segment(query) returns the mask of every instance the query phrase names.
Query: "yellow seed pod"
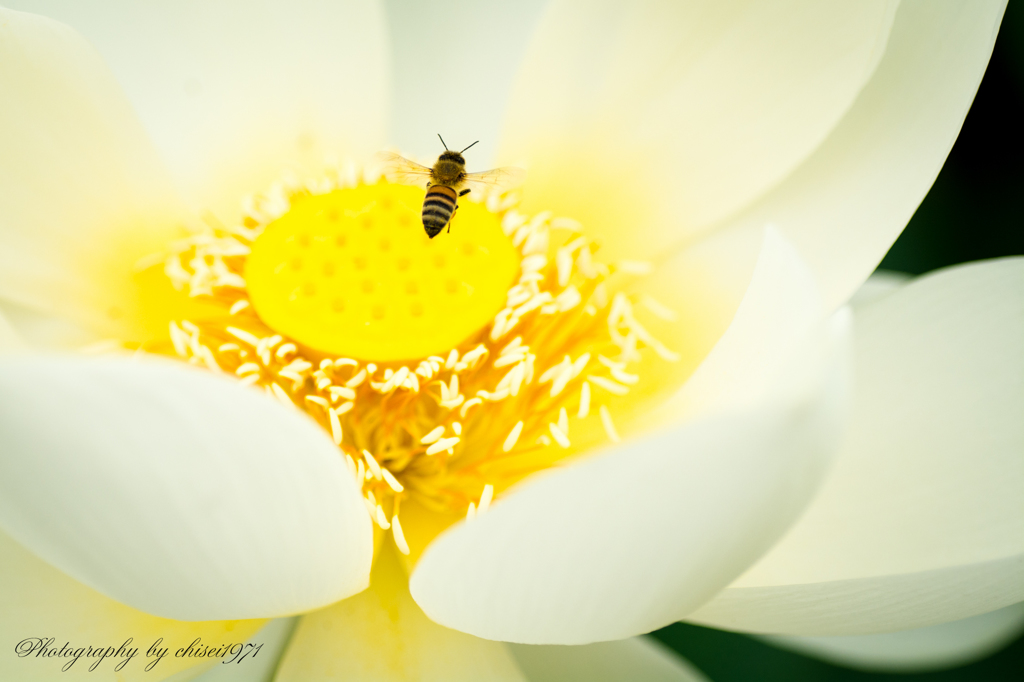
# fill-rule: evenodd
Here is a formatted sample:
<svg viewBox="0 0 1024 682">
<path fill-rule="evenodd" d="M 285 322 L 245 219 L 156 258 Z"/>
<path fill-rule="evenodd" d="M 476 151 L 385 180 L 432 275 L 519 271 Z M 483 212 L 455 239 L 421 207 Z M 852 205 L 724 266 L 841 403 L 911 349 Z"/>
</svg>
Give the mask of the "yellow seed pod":
<svg viewBox="0 0 1024 682">
<path fill-rule="evenodd" d="M 499 217 L 478 203 L 461 201 L 450 232 L 429 240 L 420 221 L 423 189 L 380 182 L 297 199 L 287 213 L 269 225 L 255 241 L 244 268 L 249 297 L 258 315 L 268 326 L 312 348 L 329 354 L 375 361 L 409 360 L 447 351 L 487 324 L 504 305 L 507 292 L 518 272 L 519 255 L 501 229 Z"/>
</svg>

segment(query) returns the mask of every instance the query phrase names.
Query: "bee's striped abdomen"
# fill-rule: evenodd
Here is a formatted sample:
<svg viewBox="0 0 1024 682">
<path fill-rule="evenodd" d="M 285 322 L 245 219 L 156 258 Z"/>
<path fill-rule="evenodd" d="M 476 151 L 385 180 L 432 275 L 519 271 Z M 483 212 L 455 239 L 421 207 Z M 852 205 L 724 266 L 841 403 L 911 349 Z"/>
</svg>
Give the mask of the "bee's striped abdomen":
<svg viewBox="0 0 1024 682">
<path fill-rule="evenodd" d="M 451 219 L 457 204 L 457 193 L 451 188 L 444 185 L 432 185 L 427 191 L 422 210 L 422 219 L 425 230 L 429 237 L 432 238 L 442 231 Z"/>
</svg>

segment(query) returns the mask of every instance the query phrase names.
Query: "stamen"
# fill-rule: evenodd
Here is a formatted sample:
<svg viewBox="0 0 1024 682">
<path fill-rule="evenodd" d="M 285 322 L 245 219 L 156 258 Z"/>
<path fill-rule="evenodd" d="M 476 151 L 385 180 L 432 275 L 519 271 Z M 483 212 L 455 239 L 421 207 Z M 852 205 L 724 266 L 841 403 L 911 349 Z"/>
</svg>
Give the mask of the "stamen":
<svg viewBox="0 0 1024 682">
<path fill-rule="evenodd" d="M 332 436 L 336 445 L 341 445 L 343 437 L 343 432 L 338 413 L 332 408 L 328 407 L 328 411 L 331 426 Z"/>
<path fill-rule="evenodd" d="M 410 555 L 410 549 L 405 538 L 403 529 L 402 528 L 397 514 L 392 515 L 391 525 L 392 533 L 396 545 L 400 552 L 405 555 Z"/>
<path fill-rule="evenodd" d="M 421 438 L 420 442 L 424 444 L 430 444 L 435 442 L 441 438 L 445 431 L 445 426 L 442 425 L 437 427 Z"/>
<path fill-rule="evenodd" d="M 332 385 L 327 388 L 331 394 L 347 400 L 354 400 L 356 396 L 356 392 L 352 388 Z"/>
<path fill-rule="evenodd" d="M 165 260 L 164 271 L 175 286 L 221 306 L 222 316 L 199 323 L 183 319 L 170 323 L 163 351 L 261 389 L 288 406 L 304 410 L 330 434 L 360 487 L 368 512 L 379 528 L 390 531 L 400 552 L 411 552 L 398 515 L 401 501 L 410 496 L 427 508 L 473 518 L 489 509 L 496 491 L 573 453 L 570 432 L 570 418 L 590 420 L 594 388 L 621 397 L 643 381 L 636 363 L 650 353 L 672 362 L 679 357 L 653 336 L 637 317 L 648 313 L 669 321 L 675 313 L 649 296 L 610 290 L 613 274 L 640 275 L 650 270 L 650 264 L 622 260 L 612 268 L 594 259 L 595 246 L 573 220 L 544 213 L 529 217 L 515 211 L 515 198 L 490 196 L 481 204 L 460 201 L 459 218 L 451 232 L 428 241 L 418 223 L 422 189 L 344 180 L 341 172 L 329 182 L 279 184 L 270 194 L 249 198 L 242 226 L 217 226 L 184 242 Z M 606 404 L 596 410 L 609 441 L 621 439 Z M 464 317 L 462 301 L 491 301 L 486 308 Z M 484 248 L 477 237 L 493 227 L 492 241 Z"/>
<path fill-rule="evenodd" d="M 449 450 L 460 441 L 460 437 L 453 437 L 451 438 L 445 438 L 438 441 L 431 445 L 426 451 L 426 455 L 433 455 L 446 450 Z"/>
<path fill-rule="evenodd" d="M 379 480 L 383 478 L 380 466 L 372 454 L 363 449 L 362 453 L 367 464 L 374 477 Z"/>
<path fill-rule="evenodd" d="M 254 335 L 244 330 L 239 329 L 235 327 L 227 327 L 225 331 L 254 348 L 259 344 L 259 339 Z"/>
<path fill-rule="evenodd" d="M 619 442 L 620 438 L 617 432 L 609 411 L 604 405 L 601 405 L 599 409 L 600 418 L 604 428 L 610 440 L 614 442 Z"/>
<path fill-rule="evenodd" d="M 379 525 L 383 530 L 387 530 L 391 527 L 386 515 L 381 505 L 378 503 L 375 508 L 376 519 Z"/>
<path fill-rule="evenodd" d="M 625 395 L 629 391 L 628 387 L 619 384 L 611 380 L 598 376 L 592 375 L 588 375 L 588 380 L 607 391 L 615 395 Z"/>
<path fill-rule="evenodd" d="M 518 421 L 506 438 L 503 444 L 503 452 L 509 452 L 514 448 L 523 429 L 524 425 L 524 421 Z"/>
<path fill-rule="evenodd" d="M 552 436 L 559 445 L 564 448 L 568 448 L 571 444 L 566 434 L 562 432 L 560 428 L 555 423 L 548 423 L 549 430 Z"/>
<path fill-rule="evenodd" d="M 484 513 L 488 508 L 493 496 L 493 485 L 489 484 L 486 484 L 481 495 L 477 513 Z"/>
<path fill-rule="evenodd" d="M 390 488 L 396 492 L 401 492 L 405 489 L 397 480 L 391 472 L 387 469 L 382 469 L 381 471 L 384 481 L 388 484 Z"/>
<path fill-rule="evenodd" d="M 277 383 L 273 382 L 270 385 L 273 395 L 284 404 L 290 407 L 294 406 L 287 392 L 285 392 Z"/>
<path fill-rule="evenodd" d="M 659 302 L 648 294 L 641 295 L 640 301 L 643 306 L 659 318 L 668 321 L 673 321 L 677 319 L 675 311 Z"/>
<path fill-rule="evenodd" d="M 579 419 L 585 419 L 589 414 L 591 391 L 589 382 L 584 381 L 581 388 L 580 395 L 580 402 L 577 415 Z"/>
</svg>

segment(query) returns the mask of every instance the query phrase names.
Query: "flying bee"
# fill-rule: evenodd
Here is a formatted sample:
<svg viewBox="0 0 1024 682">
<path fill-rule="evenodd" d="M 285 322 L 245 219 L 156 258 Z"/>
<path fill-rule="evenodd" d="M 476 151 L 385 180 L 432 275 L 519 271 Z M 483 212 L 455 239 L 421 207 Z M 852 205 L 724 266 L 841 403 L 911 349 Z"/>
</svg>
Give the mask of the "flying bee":
<svg viewBox="0 0 1024 682">
<path fill-rule="evenodd" d="M 521 168 L 507 167 L 467 174 L 465 160 L 462 154 L 478 142 L 473 143 L 460 151 L 449 150 L 439 134 L 445 149 L 431 169 L 390 152 L 381 152 L 378 157 L 385 165 L 384 175 L 389 181 L 408 184 L 417 184 L 425 179 L 427 191 L 422 208 L 422 222 L 427 235 L 432 239 L 447 226 L 449 233 L 451 223 L 458 206 L 458 198 L 467 194 L 473 189 L 507 189 L 520 183 L 525 174 Z"/>
</svg>

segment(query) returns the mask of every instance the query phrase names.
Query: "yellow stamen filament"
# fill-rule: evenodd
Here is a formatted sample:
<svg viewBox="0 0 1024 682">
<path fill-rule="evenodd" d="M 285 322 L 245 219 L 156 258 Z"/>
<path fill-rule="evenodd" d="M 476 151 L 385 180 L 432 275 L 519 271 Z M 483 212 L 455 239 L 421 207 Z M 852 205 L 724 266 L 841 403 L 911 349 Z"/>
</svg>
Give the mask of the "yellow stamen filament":
<svg viewBox="0 0 1024 682">
<path fill-rule="evenodd" d="M 333 409 L 328 407 L 327 411 L 329 413 L 332 435 L 333 438 L 336 445 L 341 445 L 343 438 L 343 432 L 338 413 Z"/>
<path fill-rule="evenodd" d="M 426 451 L 426 455 L 433 455 L 443 451 L 451 449 L 460 441 L 460 437 L 451 437 L 442 439 L 432 444 Z"/>
<path fill-rule="evenodd" d="M 391 526 L 384 511 L 382 506 L 378 503 L 375 508 L 375 516 L 379 526 L 384 530 L 388 530 Z"/>
<path fill-rule="evenodd" d="M 548 427 L 552 436 L 559 445 L 564 448 L 568 448 L 571 444 L 566 434 L 562 432 L 560 428 L 555 423 L 549 423 Z"/>
<path fill-rule="evenodd" d="M 397 513 L 392 516 L 391 522 L 392 532 L 396 546 L 403 555 L 410 555 L 410 549 L 405 538 L 403 530 Z"/>
<path fill-rule="evenodd" d="M 619 384 L 614 381 L 603 377 L 592 375 L 588 375 L 588 380 L 594 384 L 615 395 L 624 395 L 628 393 L 628 387 Z"/>
<path fill-rule="evenodd" d="M 442 425 L 437 427 L 421 438 L 420 442 L 424 444 L 431 444 L 439 440 L 443 435 L 445 431 L 445 426 Z"/>
<path fill-rule="evenodd" d="M 614 442 L 619 442 L 620 438 L 618 434 L 611 416 L 606 406 L 601 405 L 599 409 L 600 418 L 603 426 L 610 440 Z"/>
<path fill-rule="evenodd" d="M 516 424 L 508 435 L 503 444 L 503 452 L 509 452 L 514 448 L 523 429 L 524 425 L 523 421 L 516 422 Z"/>
<path fill-rule="evenodd" d="M 577 418 L 581 419 L 585 419 L 589 414 L 591 391 L 589 382 L 584 381 L 581 388 L 579 406 L 577 413 Z"/>
<path fill-rule="evenodd" d="M 557 425 L 558 429 L 564 434 L 568 436 L 569 430 L 568 413 L 564 406 L 560 410 Z"/>
<path fill-rule="evenodd" d="M 375 478 L 382 480 L 383 478 L 379 464 L 372 454 L 363 449 L 362 453 L 369 468 Z"/>
<path fill-rule="evenodd" d="M 381 473 L 385 482 L 396 492 L 402 492 L 404 489 L 391 472 L 387 469 L 381 469 Z"/>
<path fill-rule="evenodd" d="M 494 488 L 492 484 L 486 484 L 481 495 L 477 512 L 482 513 L 487 510 L 492 500 Z"/>
<path fill-rule="evenodd" d="M 422 240 L 418 215 L 423 190 L 379 183 L 323 186 L 282 185 L 268 195 L 251 198 L 243 225 L 217 229 L 182 243 L 163 269 L 176 286 L 222 305 L 226 315 L 216 320 L 171 322 L 166 350 L 193 363 L 235 376 L 240 383 L 260 387 L 282 403 L 306 411 L 329 432 L 362 490 L 366 509 L 380 529 L 390 530 L 400 552 L 411 552 L 399 518 L 402 499 L 412 498 L 429 509 L 476 518 L 512 483 L 573 453 L 570 432 L 587 434 L 570 422 L 591 420 L 594 406 L 609 441 L 621 440 L 608 408 L 643 380 L 634 368 L 647 351 L 671 361 L 677 358 L 636 319 L 633 298 L 609 289 L 612 274 L 640 275 L 650 270 L 648 264 L 626 261 L 611 267 L 594 259 L 594 247 L 575 221 L 543 213 L 529 218 L 515 211 L 515 197 L 490 196 L 481 204 L 462 200 L 451 234 Z M 671 319 L 675 313 L 647 296 L 636 300 L 656 318 Z M 607 394 L 608 401 L 594 397 L 593 386 Z"/>
<path fill-rule="evenodd" d="M 270 386 L 273 395 L 283 403 L 288 406 L 294 406 L 288 394 L 281 386 L 276 383 L 271 383 Z"/>
</svg>

